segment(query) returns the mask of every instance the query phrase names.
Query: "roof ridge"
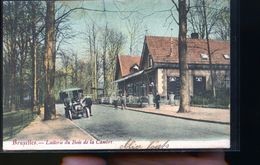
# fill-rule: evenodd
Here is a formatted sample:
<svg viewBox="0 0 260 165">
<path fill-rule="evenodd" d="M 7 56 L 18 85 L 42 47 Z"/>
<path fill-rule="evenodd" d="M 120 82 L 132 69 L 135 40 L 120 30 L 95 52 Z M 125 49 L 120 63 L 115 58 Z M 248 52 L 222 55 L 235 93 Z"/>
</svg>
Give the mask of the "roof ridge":
<svg viewBox="0 0 260 165">
<path fill-rule="evenodd" d="M 144 36 L 150 38 L 171 38 L 178 39 L 178 37 L 164 36 L 149 35 Z M 218 42 L 223 42 L 226 43 L 231 41 L 229 40 L 225 40 L 213 39 L 209 39 L 209 41 Z M 202 38 L 197 39 L 189 38 L 187 37 L 188 42 L 190 40 L 205 41 L 206 43 L 206 39 L 200 39 Z"/>
<path fill-rule="evenodd" d="M 142 55 L 132 54 L 134 55 L 125 54 L 121 54 L 118 56 L 129 56 L 133 57 L 137 56 L 141 56 Z"/>
<path fill-rule="evenodd" d="M 149 35 L 144 36 L 147 37 L 152 37 L 156 38 L 154 37 L 159 38 L 179 38 L 177 37 L 173 37 L 167 36 L 163 36 Z"/>
</svg>

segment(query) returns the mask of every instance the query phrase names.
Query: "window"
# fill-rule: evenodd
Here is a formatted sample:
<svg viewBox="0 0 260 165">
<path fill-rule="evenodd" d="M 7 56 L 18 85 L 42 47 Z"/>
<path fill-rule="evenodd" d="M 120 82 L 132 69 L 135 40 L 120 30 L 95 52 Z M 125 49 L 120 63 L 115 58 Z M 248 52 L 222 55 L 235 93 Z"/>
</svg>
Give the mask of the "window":
<svg viewBox="0 0 260 165">
<path fill-rule="evenodd" d="M 196 96 L 203 96 L 205 94 L 206 90 L 206 77 L 202 76 L 193 76 L 193 94 Z"/>
<path fill-rule="evenodd" d="M 230 59 L 230 56 L 227 54 L 225 54 L 223 55 L 225 59 Z"/>
<path fill-rule="evenodd" d="M 225 74 L 225 83 L 226 89 L 229 89 L 230 87 L 230 71 L 227 71 Z"/>
<path fill-rule="evenodd" d="M 149 58 L 149 67 L 151 67 L 153 62 L 152 58 L 150 56 Z"/>
<path fill-rule="evenodd" d="M 168 76 L 167 79 L 167 98 L 168 96 L 168 99 L 170 94 L 174 94 L 176 99 L 178 99 L 180 95 L 180 77 L 174 76 Z"/>
<path fill-rule="evenodd" d="M 138 70 L 139 70 L 139 69 L 138 65 L 134 65 L 133 69 Z"/>
<path fill-rule="evenodd" d="M 131 82 L 132 83 L 127 84 L 127 94 L 130 95 L 134 96 L 136 91 L 136 89 L 135 84 Z"/>
<path fill-rule="evenodd" d="M 202 61 L 203 60 L 208 60 L 209 58 L 210 57 L 206 54 L 201 54 Z"/>
</svg>

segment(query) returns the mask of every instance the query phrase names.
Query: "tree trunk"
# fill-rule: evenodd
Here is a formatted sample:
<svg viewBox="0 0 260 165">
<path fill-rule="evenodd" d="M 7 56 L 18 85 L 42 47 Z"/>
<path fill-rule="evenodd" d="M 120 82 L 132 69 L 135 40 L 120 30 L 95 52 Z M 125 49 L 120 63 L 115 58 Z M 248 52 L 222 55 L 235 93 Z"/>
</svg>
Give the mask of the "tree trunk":
<svg viewBox="0 0 260 165">
<path fill-rule="evenodd" d="M 107 87 L 106 83 L 107 85 L 106 72 L 106 62 L 107 46 L 107 38 L 108 32 L 107 23 L 106 25 L 104 37 L 106 38 L 104 38 L 103 53 L 103 82 L 104 80 L 103 84 L 104 82 L 103 87 L 103 92 L 104 96 L 107 96 Z"/>
<path fill-rule="evenodd" d="M 6 59 L 3 65 L 4 72 L 3 73 L 3 88 L 4 86 L 3 91 L 3 102 L 4 108 L 3 106 L 3 111 L 5 111 L 9 110 L 10 106 L 9 105 L 9 101 L 10 93 L 9 95 L 10 87 L 10 79 L 9 74 L 10 74 L 9 72 L 10 68 L 9 70 L 10 66 L 9 63 Z"/>
<path fill-rule="evenodd" d="M 35 7 L 36 9 L 35 3 L 32 2 L 31 4 L 32 14 L 32 39 L 33 41 L 31 49 L 32 53 L 31 52 L 32 64 L 32 95 L 31 93 L 32 99 L 32 104 L 31 102 L 32 111 L 37 111 L 38 102 L 37 89 L 37 44 L 36 23 L 36 19 L 35 14 L 36 16 L 36 12 Z"/>
<path fill-rule="evenodd" d="M 33 71 L 33 100 L 32 98 L 33 102 L 33 111 L 37 111 L 39 109 L 37 109 L 39 102 L 38 103 L 37 87 L 37 44 L 35 40 L 33 51 L 32 65 Z"/>
<path fill-rule="evenodd" d="M 94 24 L 93 23 L 92 30 L 93 43 L 93 47 L 94 63 L 94 91 L 93 89 L 94 93 L 94 99 L 97 99 L 97 60 L 96 45 L 96 32 Z"/>
<path fill-rule="evenodd" d="M 207 22 L 207 17 L 206 13 L 205 0 L 202 1 L 203 5 L 203 12 L 205 25 L 206 31 L 205 29 L 206 35 L 207 47 L 209 58 L 210 75 L 211 79 L 211 89 L 213 93 L 213 96 L 216 97 L 216 92 L 214 79 L 215 75 L 213 75 L 214 73 L 213 74 L 212 62 L 212 58 L 210 49 L 209 38 L 209 34 Z"/>
<path fill-rule="evenodd" d="M 19 90 L 19 103 L 20 107 L 23 107 L 24 103 L 23 98 L 24 100 L 24 87 L 23 82 L 24 84 L 23 73 L 23 65 L 21 65 L 21 67 L 19 71 L 19 76 L 20 74 L 19 80 L 20 78 L 19 83 L 20 81 L 19 86 L 20 89 Z"/>
<path fill-rule="evenodd" d="M 17 67 L 16 69 L 17 61 L 17 49 L 16 51 L 17 43 L 16 39 L 17 27 L 17 20 L 18 14 L 19 2 L 15 1 L 14 8 L 15 6 L 14 15 L 14 21 L 12 22 L 12 26 L 11 43 L 12 47 L 11 58 L 11 65 L 10 72 L 11 76 L 10 83 L 11 83 L 10 87 L 10 91 L 11 101 L 10 100 L 11 106 L 11 111 L 15 111 L 16 109 L 16 89 L 17 83 L 16 85 L 17 80 L 16 73 Z"/>
<path fill-rule="evenodd" d="M 187 43 L 186 39 L 187 31 L 187 9 L 186 0 L 179 0 L 179 35 L 178 42 L 179 62 L 180 82 L 181 83 L 180 88 L 180 106 L 178 112 L 189 112 L 190 110 L 189 101 L 190 103 L 189 84 L 189 76 L 187 58 Z"/>
<path fill-rule="evenodd" d="M 45 90 L 44 111 L 44 120 L 49 120 L 53 117 L 53 113 L 55 116 L 55 108 L 54 93 L 53 86 L 54 88 L 55 60 L 55 1 L 53 0 L 49 0 L 51 1 L 46 1 L 47 5 L 46 18 L 46 24 L 45 53 L 44 59 L 45 73 Z"/>
</svg>

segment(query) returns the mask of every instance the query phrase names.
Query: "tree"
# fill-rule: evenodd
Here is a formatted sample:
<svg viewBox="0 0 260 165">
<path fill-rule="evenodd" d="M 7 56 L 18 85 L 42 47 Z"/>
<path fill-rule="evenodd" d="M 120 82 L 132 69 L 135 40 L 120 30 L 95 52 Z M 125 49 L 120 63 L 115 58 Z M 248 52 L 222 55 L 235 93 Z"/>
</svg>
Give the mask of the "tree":
<svg viewBox="0 0 260 165">
<path fill-rule="evenodd" d="M 215 29 L 217 24 L 220 20 L 221 16 L 223 12 L 221 8 L 221 6 L 225 7 L 225 4 L 223 4 L 223 1 L 205 0 L 195 0 L 191 1 L 193 2 L 192 6 L 189 11 L 188 16 L 188 21 L 190 25 L 191 31 L 199 34 L 199 38 L 204 39 L 206 39 L 206 34 L 207 32 L 209 36 L 214 34 Z"/>
<path fill-rule="evenodd" d="M 207 43 L 207 47 L 209 59 L 210 74 L 211 78 L 211 84 L 213 95 L 215 98 L 216 96 L 215 81 L 215 75 L 212 75 L 216 73 L 214 71 L 213 73 L 212 62 L 212 56 L 210 48 L 209 37 L 209 33 L 210 29 L 208 29 L 208 23 L 207 23 L 208 21 L 206 13 L 207 13 L 206 11 L 205 0 L 202 0 L 203 10 L 203 16 L 205 24 L 205 29 L 206 29 L 205 31 Z"/>
<path fill-rule="evenodd" d="M 142 39 L 144 35 L 141 29 L 141 25 L 142 21 L 140 18 L 139 20 L 136 18 L 128 18 L 127 21 L 126 25 L 130 43 L 129 46 L 129 54 L 132 55 L 133 55 L 133 53 L 137 51 L 138 45 Z"/>
<path fill-rule="evenodd" d="M 205 38 L 207 42 L 207 48 L 209 59 L 210 74 L 211 82 L 211 90 L 214 97 L 216 97 L 215 74 L 215 70 L 213 70 L 212 63 L 212 58 L 213 54 L 211 51 L 209 39 L 211 34 L 215 31 L 215 33 L 220 35 L 220 37 L 226 40 L 228 39 L 229 33 L 229 21 L 228 23 L 229 18 L 226 17 L 228 14 L 226 6 L 227 5 L 222 2 L 209 0 L 195 0 L 195 2 L 194 6 L 191 10 L 189 15 L 190 17 L 189 21 L 191 24 L 194 32 L 198 32 L 200 37 L 200 38 L 204 39 Z M 217 9 L 216 6 L 220 6 L 221 8 L 222 9 Z"/>
<path fill-rule="evenodd" d="M 106 24 L 103 34 L 104 38 L 103 39 L 103 44 L 102 42 L 103 48 L 102 46 L 103 50 L 102 61 L 103 77 L 103 82 L 104 94 L 106 97 L 108 93 L 107 88 L 107 83 L 108 85 L 106 71 L 107 61 L 106 63 L 107 57 L 106 59 L 107 53 L 108 38 L 109 34 L 108 25 Z"/>
<path fill-rule="evenodd" d="M 187 32 L 187 17 L 188 9 L 187 5 L 186 0 L 178 0 L 178 6 L 177 3 L 173 0 L 172 1 L 176 8 L 178 12 L 179 16 L 179 23 L 178 21 L 179 27 L 178 47 L 179 61 L 180 83 L 181 83 L 180 88 L 180 104 L 178 112 L 189 112 L 190 110 L 190 105 L 189 107 L 190 102 L 189 85 L 188 62 L 187 64 L 187 38 L 186 40 Z"/>
<path fill-rule="evenodd" d="M 223 40 L 229 40 L 230 38 L 230 10 L 229 6 L 224 6 L 220 9 L 220 13 L 218 21 L 216 23 L 214 30 L 215 33 L 217 38 L 219 38 Z"/>
<path fill-rule="evenodd" d="M 17 63 L 18 51 L 17 47 L 18 39 L 17 40 L 18 32 L 18 28 L 17 23 L 19 14 L 19 10 L 21 3 L 17 1 L 11 2 L 12 1 L 8 1 L 4 3 L 4 14 L 3 21 L 4 33 L 3 37 L 5 53 L 7 53 L 3 56 L 6 57 L 6 62 L 4 66 L 5 66 L 7 72 L 5 77 L 8 79 L 3 83 L 6 85 L 6 92 L 5 92 L 7 99 L 5 104 L 7 109 L 11 109 L 11 111 L 15 111 L 17 107 L 16 95 L 17 83 Z"/>
<path fill-rule="evenodd" d="M 91 78 L 92 86 L 91 84 L 93 97 L 95 100 L 97 97 L 97 90 L 98 83 L 97 78 L 98 80 L 97 74 L 98 70 L 97 65 L 98 60 L 97 51 L 98 53 L 97 46 L 97 38 L 98 36 L 97 29 L 94 22 L 93 21 L 92 26 L 88 26 L 87 39 L 89 43 L 89 50 L 91 66 Z M 87 76 L 89 76 L 88 74 Z"/>
<path fill-rule="evenodd" d="M 112 29 L 109 30 L 108 45 L 108 56 L 106 64 L 107 64 L 106 69 L 106 74 L 107 80 L 108 82 L 112 82 L 114 81 L 114 77 L 116 66 L 117 56 L 121 50 L 122 49 L 125 38 L 122 33 L 116 31 Z M 108 83 L 107 86 L 108 95 L 112 95 L 115 94 L 115 87 L 113 83 Z"/>
<path fill-rule="evenodd" d="M 31 60 L 32 66 L 32 89 L 31 96 L 32 98 L 31 103 L 32 111 L 38 111 L 39 101 L 39 97 L 38 95 L 39 91 L 38 87 L 39 89 L 38 77 L 39 79 L 38 69 L 36 68 L 40 68 L 39 62 L 40 64 L 40 61 L 36 58 L 40 55 L 39 46 L 40 42 L 39 41 L 39 36 L 42 31 L 44 26 L 42 25 L 44 21 L 44 17 L 42 16 L 43 12 L 41 9 L 42 3 L 40 2 L 35 1 L 31 1 L 27 3 L 29 3 L 28 10 L 32 11 L 31 12 L 31 22 L 30 26 L 32 35 L 31 48 L 31 56 L 32 62 Z M 36 25 L 40 23 L 41 23 L 41 27 Z M 35 9 L 39 8 L 38 9 L 38 10 Z"/>
<path fill-rule="evenodd" d="M 45 53 L 44 57 L 45 77 L 45 90 L 44 111 L 44 120 L 48 120 L 52 118 L 53 114 L 54 115 L 56 116 L 55 103 L 54 91 L 53 90 L 54 85 L 55 67 L 55 57 L 56 59 L 55 52 L 56 54 L 55 49 L 56 48 L 55 43 L 55 1 L 53 0 L 49 0 L 51 1 L 46 1 L 47 7 L 46 14 L 46 18 L 45 22 L 46 26 L 45 39 Z"/>
<path fill-rule="evenodd" d="M 67 55 L 64 51 L 60 51 L 59 54 L 61 58 L 62 66 L 63 70 L 61 71 L 59 71 L 63 73 L 64 83 L 64 88 L 68 88 L 68 78 L 67 78 L 69 74 L 69 71 L 70 61 L 72 61 L 72 60 L 69 55 Z M 59 81 L 61 81 L 60 79 Z"/>
<path fill-rule="evenodd" d="M 34 82 L 33 83 L 34 68 L 36 68 L 33 63 L 40 58 L 34 58 L 36 53 L 41 46 L 39 40 L 40 36 L 39 35 L 43 28 L 42 24 L 43 20 L 42 12 L 43 8 L 42 7 L 41 2 L 31 1 L 25 1 L 15 2 L 7 1 L 3 3 L 4 5 L 4 19 L 3 23 L 4 31 L 3 41 L 4 49 L 4 69 L 7 71 L 4 75 L 5 82 L 4 95 L 4 104 L 6 109 L 10 108 L 14 110 L 26 107 L 29 108 L 30 105 L 28 101 L 24 104 L 24 96 L 30 96 L 32 102 L 34 95 L 33 90 L 34 92 L 37 86 L 33 86 Z M 15 107 L 11 108 L 11 103 L 12 97 L 16 97 L 12 103 Z M 15 77 L 11 77 L 11 71 L 13 72 L 15 69 Z M 13 79 L 11 82 L 11 78 L 15 78 L 15 82 Z M 11 48 L 15 45 L 15 49 Z"/>
</svg>

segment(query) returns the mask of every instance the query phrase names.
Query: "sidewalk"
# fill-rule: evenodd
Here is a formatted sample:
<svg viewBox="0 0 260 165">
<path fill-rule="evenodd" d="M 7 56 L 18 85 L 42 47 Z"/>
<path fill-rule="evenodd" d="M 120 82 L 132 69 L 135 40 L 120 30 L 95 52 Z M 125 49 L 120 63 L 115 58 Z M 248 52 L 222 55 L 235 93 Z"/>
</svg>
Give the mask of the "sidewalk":
<svg viewBox="0 0 260 165">
<path fill-rule="evenodd" d="M 209 122 L 213 123 L 228 124 L 230 123 L 230 110 L 228 109 L 207 108 L 197 107 L 190 107 L 190 112 L 186 113 L 177 113 L 179 106 L 165 105 L 161 105 L 159 110 L 155 109 L 155 107 L 151 106 L 150 106 L 143 108 L 134 108 L 128 107 L 125 109 L 136 111 L 147 113 L 151 113 L 156 114 L 173 117 L 187 119 L 192 120 Z M 120 105 L 119 108 L 121 108 Z"/>
<path fill-rule="evenodd" d="M 39 140 L 44 140 L 48 139 L 48 140 L 52 139 L 67 140 L 78 140 L 82 139 L 87 140 L 97 140 L 85 131 L 78 127 L 72 122 L 59 114 L 57 114 L 56 118 L 51 120 L 43 121 L 43 112 L 41 112 L 41 115 L 37 116 L 35 120 L 33 121 L 13 138 L 11 140 L 15 139 L 20 140 L 28 139 Z"/>
</svg>

